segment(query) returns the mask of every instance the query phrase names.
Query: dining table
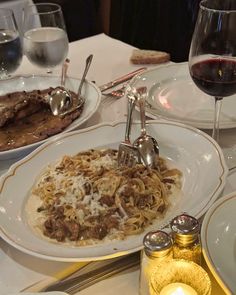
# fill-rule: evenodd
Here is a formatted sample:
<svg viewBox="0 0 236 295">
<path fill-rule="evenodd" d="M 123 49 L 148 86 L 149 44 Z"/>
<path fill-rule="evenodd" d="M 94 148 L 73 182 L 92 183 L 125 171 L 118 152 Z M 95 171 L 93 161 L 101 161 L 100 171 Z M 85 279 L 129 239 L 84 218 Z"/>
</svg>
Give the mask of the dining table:
<svg viewBox="0 0 236 295">
<path fill-rule="evenodd" d="M 70 61 L 68 72 L 68 76 L 77 78 L 81 78 L 84 68 L 86 59 L 89 54 L 93 54 L 93 59 L 92 64 L 87 75 L 87 79 L 94 82 L 98 86 L 103 84 L 141 67 L 140 65 L 135 65 L 130 62 L 130 57 L 134 48 L 133 46 L 112 38 L 104 34 L 100 34 L 70 43 L 68 57 Z M 43 281 L 54 277 L 57 273 L 62 271 L 72 264 L 71 262 L 59 262 L 38 258 L 22 252 L 7 243 L 7 242 L 0 238 L 0 294 L 4 295 L 16 293 L 39 281 Z M 127 294 L 132 295 L 138 294 L 139 286 L 139 275 L 140 267 L 136 266 L 99 282 L 79 292 L 82 295 L 89 295 L 93 294 L 100 295 L 104 294 L 109 295 Z M 125 121 L 127 113 L 127 99 L 125 96 L 119 99 L 113 99 L 103 96 L 99 107 L 95 114 L 79 128 L 85 128 L 103 122 Z M 225 152 L 236 150 L 235 128 L 223 130 L 221 134 L 222 147 Z M 39 68 L 33 65 L 24 57 L 22 63 L 14 75 L 46 74 L 44 69 Z M 233 170 L 229 173 L 223 195 L 227 194 L 236 190 L 236 174 Z M 213 289 L 212 294 L 216 295 L 225 294 L 205 264 L 205 266 L 212 280 Z M 13 163 L 20 159 L 0 160 L 0 175 L 3 175 Z M 60 75 L 60 67 L 54 69 L 52 75 Z M 134 119 L 139 119 L 139 113 L 135 109 L 134 114 Z M 156 65 L 144 65 L 148 68 L 158 67 Z"/>
</svg>

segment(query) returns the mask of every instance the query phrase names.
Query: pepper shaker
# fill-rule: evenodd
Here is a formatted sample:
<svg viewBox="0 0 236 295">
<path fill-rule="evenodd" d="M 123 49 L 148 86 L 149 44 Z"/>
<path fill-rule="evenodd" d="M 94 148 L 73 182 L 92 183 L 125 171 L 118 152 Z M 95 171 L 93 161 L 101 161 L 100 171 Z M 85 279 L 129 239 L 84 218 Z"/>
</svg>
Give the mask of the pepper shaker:
<svg viewBox="0 0 236 295">
<path fill-rule="evenodd" d="M 172 220 L 170 224 L 172 232 L 173 242 L 173 257 L 177 259 L 183 259 L 194 262 L 201 265 L 201 254 L 200 231 L 200 225 L 197 219 L 189 215 L 184 213 L 176 217 Z"/>
</svg>

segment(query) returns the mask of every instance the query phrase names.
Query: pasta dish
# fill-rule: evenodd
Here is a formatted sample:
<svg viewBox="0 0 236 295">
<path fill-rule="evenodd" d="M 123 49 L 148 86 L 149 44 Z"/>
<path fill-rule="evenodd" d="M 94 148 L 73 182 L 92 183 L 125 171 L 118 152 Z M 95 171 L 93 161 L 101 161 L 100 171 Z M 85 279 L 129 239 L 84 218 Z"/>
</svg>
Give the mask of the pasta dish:
<svg viewBox="0 0 236 295">
<path fill-rule="evenodd" d="M 87 245 L 97 243 L 104 240 L 123 239 L 127 236 L 140 233 L 157 218 L 162 218 L 170 206 L 169 197 L 176 189 L 181 190 L 181 172 L 177 169 L 171 169 L 167 167 L 165 160 L 160 159 L 158 169 L 146 169 L 143 165 L 138 164 L 131 168 L 117 166 L 117 151 L 112 149 L 96 150 L 91 149 L 72 156 L 65 156 L 57 162 L 48 166 L 33 186 L 26 207 L 30 225 L 44 236 L 53 241 L 81 245 Z"/>
</svg>

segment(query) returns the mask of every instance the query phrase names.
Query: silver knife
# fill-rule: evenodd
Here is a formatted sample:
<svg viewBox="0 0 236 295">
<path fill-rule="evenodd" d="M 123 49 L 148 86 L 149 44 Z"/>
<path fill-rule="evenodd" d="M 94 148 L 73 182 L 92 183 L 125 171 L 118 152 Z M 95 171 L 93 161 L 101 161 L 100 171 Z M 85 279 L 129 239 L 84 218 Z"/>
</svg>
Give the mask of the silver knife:
<svg viewBox="0 0 236 295">
<path fill-rule="evenodd" d="M 114 80 L 101 86 L 99 86 L 100 91 L 103 92 L 122 83 L 127 81 L 134 77 L 134 76 L 143 72 L 148 69 L 146 67 L 142 67 L 121 77 Z"/>
<path fill-rule="evenodd" d="M 136 252 L 131 254 L 120 257 L 116 259 L 107 260 L 106 264 L 94 270 L 92 270 L 86 273 L 76 275 L 76 276 L 62 280 L 44 288 L 41 292 L 58 291 L 65 292 L 69 294 L 74 294 L 96 283 L 113 275 L 128 269 L 135 266 L 139 265 L 140 261 L 140 252 Z"/>
</svg>

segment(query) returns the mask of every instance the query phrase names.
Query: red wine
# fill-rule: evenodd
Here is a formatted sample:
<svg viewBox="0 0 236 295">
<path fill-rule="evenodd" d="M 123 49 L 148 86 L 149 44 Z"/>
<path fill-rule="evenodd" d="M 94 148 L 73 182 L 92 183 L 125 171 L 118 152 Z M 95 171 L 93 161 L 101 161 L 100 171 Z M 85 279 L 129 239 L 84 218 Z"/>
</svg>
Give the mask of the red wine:
<svg viewBox="0 0 236 295">
<path fill-rule="evenodd" d="M 210 59 L 206 60 L 193 64 L 190 70 L 190 74 L 193 80 L 198 87 L 204 92 L 212 96 L 217 97 L 224 97 L 232 95 L 236 93 L 236 61 L 232 60 L 223 59 L 217 58 L 213 58 L 215 59 Z"/>
</svg>

